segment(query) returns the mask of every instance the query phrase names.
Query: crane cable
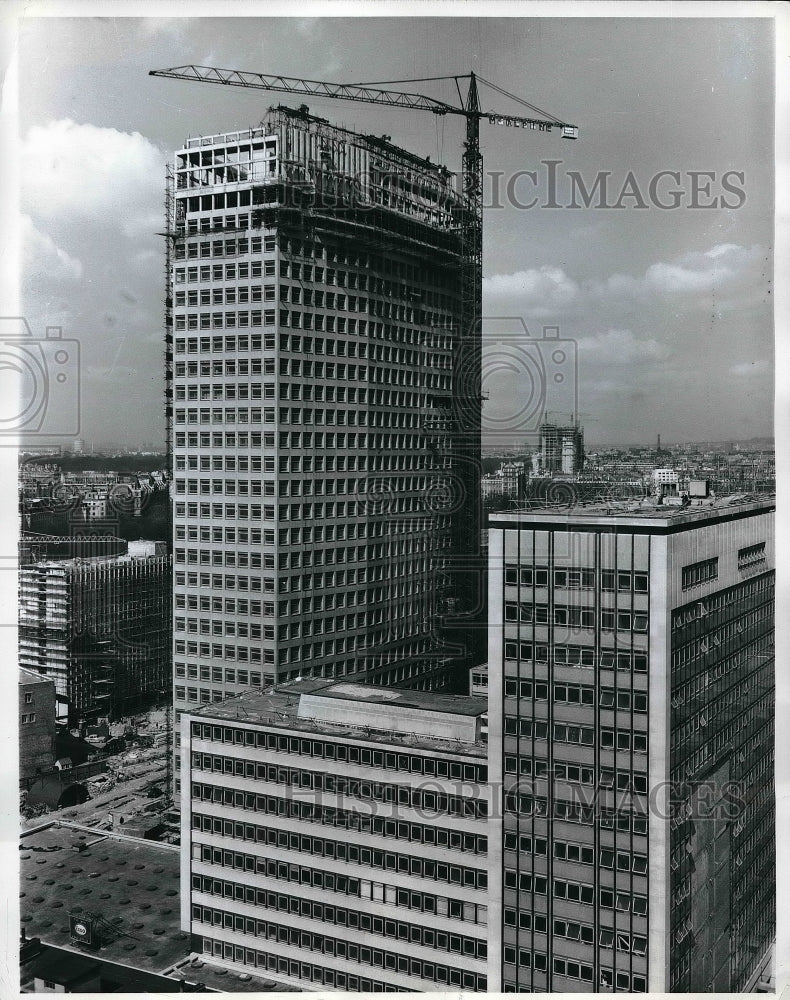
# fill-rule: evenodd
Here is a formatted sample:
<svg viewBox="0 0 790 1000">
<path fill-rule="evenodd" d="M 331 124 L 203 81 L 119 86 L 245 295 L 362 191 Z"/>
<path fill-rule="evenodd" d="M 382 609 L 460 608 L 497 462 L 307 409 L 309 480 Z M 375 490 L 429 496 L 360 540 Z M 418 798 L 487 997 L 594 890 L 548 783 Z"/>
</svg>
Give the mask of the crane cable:
<svg viewBox="0 0 790 1000">
<path fill-rule="evenodd" d="M 478 75 L 477 79 L 494 90 L 552 121 L 559 121 L 560 119 L 555 116 L 532 104 L 514 94 L 483 78 Z"/>
</svg>

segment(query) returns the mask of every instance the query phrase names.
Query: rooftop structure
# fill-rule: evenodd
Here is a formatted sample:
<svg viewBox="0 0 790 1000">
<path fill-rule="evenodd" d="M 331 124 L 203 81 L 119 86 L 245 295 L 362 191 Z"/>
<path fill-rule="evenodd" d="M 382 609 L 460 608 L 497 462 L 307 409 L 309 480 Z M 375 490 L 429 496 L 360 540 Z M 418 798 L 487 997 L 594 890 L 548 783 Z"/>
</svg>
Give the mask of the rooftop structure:
<svg viewBox="0 0 790 1000">
<path fill-rule="evenodd" d="M 338 682 L 330 682 L 308 679 L 286 683 L 264 692 L 246 692 L 195 711 L 195 717 L 205 715 L 222 720 L 241 720 L 254 724 L 273 725 L 280 724 L 307 733 L 322 733 L 373 742 L 418 747 L 446 753 L 461 749 L 463 753 L 485 757 L 486 749 L 484 718 L 488 707 L 487 698 Z"/>
</svg>

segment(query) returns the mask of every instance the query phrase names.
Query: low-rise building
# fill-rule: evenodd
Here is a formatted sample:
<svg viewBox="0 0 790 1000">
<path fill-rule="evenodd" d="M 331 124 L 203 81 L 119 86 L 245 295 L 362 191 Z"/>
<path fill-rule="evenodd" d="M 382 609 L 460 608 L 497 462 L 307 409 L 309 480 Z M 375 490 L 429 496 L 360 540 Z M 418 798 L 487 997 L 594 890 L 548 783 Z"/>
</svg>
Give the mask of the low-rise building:
<svg viewBox="0 0 790 1000">
<path fill-rule="evenodd" d="M 374 991 L 486 990 L 488 901 L 487 776 L 484 699 L 307 679 L 262 692 L 250 692 L 181 716 L 182 928 L 192 934 L 192 949 L 239 970 L 258 970 L 305 988 Z"/>
<path fill-rule="evenodd" d="M 55 764 L 56 704 L 55 685 L 53 681 L 33 670 L 21 668 L 19 672 L 19 772 L 21 782 L 51 769 Z"/>
</svg>

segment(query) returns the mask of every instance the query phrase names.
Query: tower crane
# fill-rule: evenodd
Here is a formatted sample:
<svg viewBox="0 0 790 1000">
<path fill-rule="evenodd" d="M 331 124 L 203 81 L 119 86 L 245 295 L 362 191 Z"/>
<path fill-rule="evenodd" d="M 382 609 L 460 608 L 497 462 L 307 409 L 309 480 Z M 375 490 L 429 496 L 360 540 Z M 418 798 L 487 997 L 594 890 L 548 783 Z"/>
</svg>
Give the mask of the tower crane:
<svg viewBox="0 0 790 1000">
<path fill-rule="evenodd" d="M 480 122 L 484 119 L 493 124 L 544 132 L 558 130 L 562 138 L 578 139 L 578 128 L 560 120 L 471 72 L 461 75 L 383 82 L 379 84 L 346 84 L 190 64 L 171 68 L 149 71 L 151 76 L 353 102 L 386 105 L 412 111 L 428 111 L 438 116 L 455 115 L 466 120 L 466 136 L 462 158 L 462 185 L 464 205 L 460 220 L 462 272 L 462 327 L 465 332 L 476 330 L 478 339 L 481 314 L 483 159 L 480 149 Z M 481 109 L 478 80 L 499 93 L 526 106 L 541 117 L 521 117 Z M 423 82 L 454 79 L 460 104 L 453 104 L 422 94 L 380 88 L 386 85 Z M 458 82 L 462 80 L 469 81 L 465 100 Z"/>
<path fill-rule="evenodd" d="M 320 98 L 393 107 L 408 111 L 426 111 L 440 117 L 451 115 L 466 119 L 462 159 L 462 192 L 456 222 L 459 242 L 461 323 L 454 349 L 455 453 L 465 500 L 463 517 L 456 518 L 455 552 L 474 563 L 479 553 L 480 502 L 479 497 L 480 453 L 481 361 L 483 158 L 480 149 L 480 121 L 487 120 L 490 124 L 542 132 L 558 132 L 562 138 L 578 139 L 578 128 L 537 107 L 472 72 L 460 75 L 366 83 L 338 83 L 191 64 L 150 71 L 150 76 Z M 477 81 L 531 110 L 534 116 L 526 117 L 482 109 Z M 453 80 L 458 94 L 458 105 L 411 91 L 384 89 L 394 85 Z M 472 588 L 465 603 L 471 608 L 478 604 Z M 469 81 L 465 98 L 462 92 L 460 81 Z"/>
</svg>

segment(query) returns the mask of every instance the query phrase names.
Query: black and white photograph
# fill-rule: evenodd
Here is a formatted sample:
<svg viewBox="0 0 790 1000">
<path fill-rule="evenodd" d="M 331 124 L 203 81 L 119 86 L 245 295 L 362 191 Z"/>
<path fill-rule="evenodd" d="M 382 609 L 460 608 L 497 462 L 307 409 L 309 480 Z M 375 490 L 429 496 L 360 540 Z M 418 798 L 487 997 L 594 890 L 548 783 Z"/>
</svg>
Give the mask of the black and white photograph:
<svg viewBox="0 0 790 1000">
<path fill-rule="evenodd" d="M 787 217 L 787 9 L 776 3 L 177 3 L 45 2 L 9 3 L 3 22 L 0 454 L 4 476 L 0 603 L 7 664 L 3 755 L 4 993 L 131 993 L 781 993 L 790 978 L 777 840 L 787 824 L 787 692 L 775 676 L 776 422 L 787 418 L 779 328 L 786 326 Z"/>
</svg>

